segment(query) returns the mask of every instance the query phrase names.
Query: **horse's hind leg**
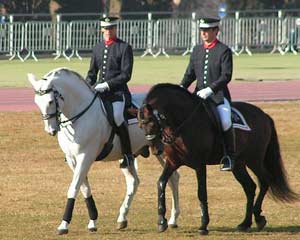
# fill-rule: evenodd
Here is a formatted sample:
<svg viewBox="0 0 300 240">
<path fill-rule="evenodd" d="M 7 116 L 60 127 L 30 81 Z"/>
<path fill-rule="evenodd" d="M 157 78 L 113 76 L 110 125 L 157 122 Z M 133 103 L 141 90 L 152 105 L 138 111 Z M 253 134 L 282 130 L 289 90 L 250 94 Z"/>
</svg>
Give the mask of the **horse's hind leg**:
<svg viewBox="0 0 300 240">
<path fill-rule="evenodd" d="M 139 183 L 139 179 L 137 174 L 137 170 L 134 163 L 131 165 L 125 168 L 121 168 L 122 171 L 125 177 L 127 188 L 125 198 L 120 208 L 119 217 L 118 215 L 117 224 L 117 228 L 118 230 L 123 229 L 127 227 L 127 215 L 134 196 L 137 190 Z"/>
<path fill-rule="evenodd" d="M 267 222 L 264 216 L 261 215 L 262 209 L 262 203 L 265 195 L 268 189 L 268 185 L 260 178 L 258 176 L 258 179 L 260 183 L 260 190 L 258 195 L 256 199 L 256 201 L 254 205 L 253 212 L 258 231 L 262 230 L 265 226 Z"/>
<path fill-rule="evenodd" d="M 174 171 L 168 181 L 168 184 L 171 189 L 172 195 L 172 205 L 171 214 L 169 219 L 168 224 L 171 228 L 176 228 L 178 227 L 177 223 L 177 219 L 180 213 L 179 200 L 179 193 L 178 188 L 180 175 L 179 174 L 177 171 Z M 161 166 L 164 166 L 165 165 L 165 161 L 163 159 L 159 154 L 158 156 L 156 156 Z"/>
<path fill-rule="evenodd" d="M 178 189 L 179 181 L 180 176 L 177 171 L 174 171 L 170 178 L 169 177 L 168 185 L 171 189 L 172 195 L 172 205 L 171 214 L 169 219 L 168 224 L 171 228 L 176 228 L 178 227 L 177 223 L 177 219 L 180 213 L 179 202 L 179 193 Z"/>
<path fill-rule="evenodd" d="M 234 168 L 233 173 L 238 182 L 241 184 L 246 195 L 247 200 L 246 209 L 246 214 L 244 220 L 236 227 L 240 231 L 246 231 L 251 227 L 252 223 L 252 219 L 253 207 L 255 195 L 256 185 L 248 173 L 245 165 L 243 165 L 237 161 L 237 162 Z"/>
</svg>

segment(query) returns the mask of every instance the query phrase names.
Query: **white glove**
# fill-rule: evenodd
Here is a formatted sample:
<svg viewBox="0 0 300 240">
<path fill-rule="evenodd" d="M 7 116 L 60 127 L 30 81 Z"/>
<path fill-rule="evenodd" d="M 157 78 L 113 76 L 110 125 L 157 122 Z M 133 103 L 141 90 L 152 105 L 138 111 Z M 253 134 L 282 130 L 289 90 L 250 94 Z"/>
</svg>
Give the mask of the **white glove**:
<svg viewBox="0 0 300 240">
<path fill-rule="evenodd" d="M 212 89 L 209 87 L 205 87 L 207 88 L 202 89 L 197 92 L 197 95 L 203 99 L 205 99 L 212 95 L 213 93 Z"/>
<path fill-rule="evenodd" d="M 95 86 L 95 90 L 101 93 L 105 92 L 105 91 L 109 90 L 109 86 L 107 82 L 102 82 L 104 83 L 100 83 Z"/>
</svg>

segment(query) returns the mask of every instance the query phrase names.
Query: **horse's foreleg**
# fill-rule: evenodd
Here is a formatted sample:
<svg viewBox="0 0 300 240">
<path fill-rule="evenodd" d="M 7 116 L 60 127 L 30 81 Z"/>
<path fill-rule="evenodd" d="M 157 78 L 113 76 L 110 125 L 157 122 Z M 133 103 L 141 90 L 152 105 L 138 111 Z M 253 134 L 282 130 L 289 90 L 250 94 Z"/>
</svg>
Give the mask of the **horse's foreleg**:
<svg viewBox="0 0 300 240">
<path fill-rule="evenodd" d="M 165 190 L 168 180 L 173 173 L 174 171 L 173 167 L 172 169 L 168 162 L 166 162 L 162 173 L 159 179 L 157 184 L 158 192 L 158 231 L 161 232 L 165 231 L 168 227 L 167 219 L 165 217 L 166 210 L 165 195 Z"/>
<path fill-rule="evenodd" d="M 90 219 L 89 222 L 88 227 L 87 227 L 90 232 L 94 232 L 97 231 L 97 228 L 96 224 L 98 216 L 98 211 L 96 207 L 96 205 L 91 192 L 91 188 L 89 184 L 88 178 L 87 176 L 80 187 L 80 190 L 82 194 L 85 199 L 85 201 L 88 211 Z M 71 159 L 68 161 L 69 166 L 74 173 L 75 170 L 76 162 Z"/>
<path fill-rule="evenodd" d="M 208 234 L 208 230 L 207 227 L 209 223 L 209 216 L 207 198 L 207 193 L 206 174 L 206 165 L 201 165 L 199 169 L 196 170 L 197 179 L 198 185 L 198 198 L 200 202 L 201 214 L 201 224 L 199 228 L 199 233 L 202 235 L 206 235 Z"/>
<path fill-rule="evenodd" d="M 90 219 L 89 222 L 88 227 L 87 227 L 90 232 L 94 232 L 97 231 L 97 227 L 96 224 L 98 216 L 98 210 L 97 210 L 95 202 L 92 195 L 90 186 L 88 180 L 87 176 L 80 188 L 82 194 L 85 199 L 85 201 L 88 211 Z"/>
<path fill-rule="evenodd" d="M 170 220 L 169 218 L 168 225 L 173 228 L 174 228 L 178 227 L 177 223 L 177 219 L 180 213 L 179 200 L 179 193 L 178 189 L 180 174 L 176 171 L 175 170 L 169 179 L 168 184 L 171 189 L 172 195 L 172 206 Z M 165 163 L 161 155 L 158 155 L 157 158 L 162 167 L 164 167 Z"/>
<path fill-rule="evenodd" d="M 72 219 L 72 215 L 75 203 L 75 200 L 79 190 L 82 184 L 86 179 L 87 174 L 92 162 L 83 161 L 82 159 L 80 162 L 80 159 L 76 161 L 75 160 L 71 158 L 67 158 L 67 161 L 70 167 L 74 172 L 72 181 L 68 190 L 68 195 L 67 193 L 68 198 L 64 213 L 62 222 L 61 223 L 57 229 L 59 235 L 66 234 L 68 233 L 68 226 L 70 223 Z"/>
<path fill-rule="evenodd" d="M 117 229 L 123 229 L 127 227 L 127 215 L 129 211 L 133 198 L 137 190 L 139 183 L 139 179 L 137 173 L 136 165 L 134 164 L 132 165 L 131 165 L 126 168 L 121 168 L 122 171 L 125 177 L 126 183 L 127 188 L 125 198 L 120 208 L 119 217 L 118 215 L 117 224 Z M 136 163 L 136 158 L 135 161 Z"/>
</svg>

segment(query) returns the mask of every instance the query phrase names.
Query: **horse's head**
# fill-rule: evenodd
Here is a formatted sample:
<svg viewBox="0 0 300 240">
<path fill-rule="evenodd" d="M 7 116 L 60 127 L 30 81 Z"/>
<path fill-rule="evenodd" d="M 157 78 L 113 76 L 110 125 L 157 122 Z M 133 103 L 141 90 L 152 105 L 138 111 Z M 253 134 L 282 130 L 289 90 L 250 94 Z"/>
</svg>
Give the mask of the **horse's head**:
<svg viewBox="0 0 300 240">
<path fill-rule="evenodd" d="M 144 104 L 139 110 L 138 113 L 138 117 L 139 125 L 144 131 L 146 140 L 148 140 L 152 151 L 154 155 L 158 155 L 162 154 L 163 150 L 163 144 L 161 139 L 162 133 L 162 125 L 161 127 L 162 121 L 161 117 L 158 113 L 157 110 L 153 110 L 152 106 L 148 104 Z"/>
<path fill-rule="evenodd" d="M 40 80 L 36 80 L 36 78 L 33 74 L 29 73 L 27 76 L 29 81 L 32 85 L 35 91 L 35 102 L 41 111 L 42 117 L 44 121 L 45 131 L 52 136 L 55 136 L 59 129 L 59 123 L 58 119 L 59 115 L 59 111 L 58 109 L 63 103 L 62 98 L 53 86 L 52 81 L 53 75 L 47 76 Z"/>
</svg>

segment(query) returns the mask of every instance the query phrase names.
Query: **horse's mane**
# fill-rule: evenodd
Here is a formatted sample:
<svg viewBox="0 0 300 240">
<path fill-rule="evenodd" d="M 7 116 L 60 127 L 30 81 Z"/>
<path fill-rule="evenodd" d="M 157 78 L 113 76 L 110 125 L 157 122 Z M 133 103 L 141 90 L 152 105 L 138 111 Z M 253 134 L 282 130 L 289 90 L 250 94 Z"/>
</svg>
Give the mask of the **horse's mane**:
<svg viewBox="0 0 300 240">
<path fill-rule="evenodd" d="M 147 101 L 148 101 L 155 97 L 160 92 L 164 93 L 168 92 L 165 90 L 169 90 L 174 91 L 174 94 L 180 94 L 181 96 L 183 95 L 187 97 L 187 99 L 191 99 L 194 103 L 194 100 L 196 103 L 199 102 L 200 98 L 190 92 L 186 89 L 178 85 L 169 83 L 160 83 L 155 85 L 149 90 L 149 91 L 145 99 Z M 167 97 L 166 95 L 165 97 Z"/>
<path fill-rule="evenodd" d="M 53 77 L 57 74 L 63 72 L 65 72 L 67 74 L 71 74 L 75 75 L 78 79 L 84 82 L 89 89 L 91 89 L 91 87 L 79 73 L 73 70 L 66 67 L 59 67 L 61 68 L 57 68 L 52 70 L 45 75 L 44 78 L 48 78 L 49 76 L 53 75 Z"/>
</svg>

